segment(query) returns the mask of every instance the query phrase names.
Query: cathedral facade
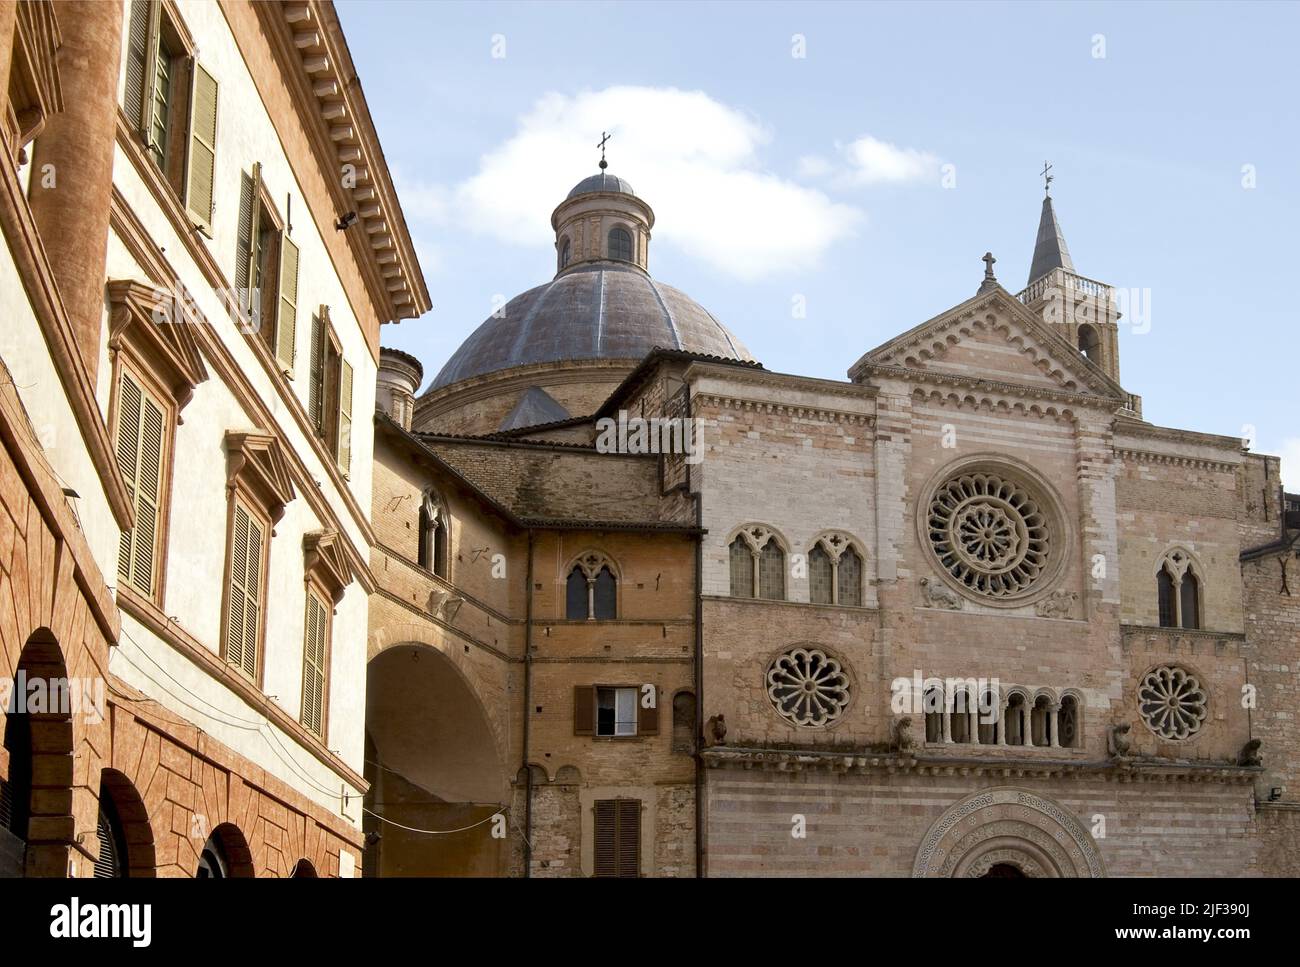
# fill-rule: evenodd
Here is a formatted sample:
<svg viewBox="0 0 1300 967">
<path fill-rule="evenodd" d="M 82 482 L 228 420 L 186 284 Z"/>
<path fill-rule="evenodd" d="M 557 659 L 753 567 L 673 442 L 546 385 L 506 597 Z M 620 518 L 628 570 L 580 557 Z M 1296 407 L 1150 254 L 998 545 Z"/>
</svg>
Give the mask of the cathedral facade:
<svg viewBox="0 0 1300 967">
<path fill-rule="evenodd" d="M 384 349 L 377 400 L 372 569 L 380 588 L 371 612 L 367 776 L 376 804 L 365 869 L 380 874 L 1045 876 L 1276 875 L 1300 872 L 1298 688 L 1300 513 L 1281 485 L 1278 458 L 1250 453 L 1240 439 L 1150 424 L 1120 380 L 1120 320 L 1112 288 L 1076 272 L 1049 197 L 1045 200 L 1026 287 L 1013 294 L 994 277 L 992 256 L 973 297 L 860 356 L 842 381 L 787 375 L 754 361 L 734 331 L 649 272 L 653 210 L 626 182 L 603 171 L 578 183 L 555 210 L 556 277 L 510 302 L 467 339 L 422 393 L 419 360 Z M 415 828 L 455 831 L 421 839 Z"/>
</svg>

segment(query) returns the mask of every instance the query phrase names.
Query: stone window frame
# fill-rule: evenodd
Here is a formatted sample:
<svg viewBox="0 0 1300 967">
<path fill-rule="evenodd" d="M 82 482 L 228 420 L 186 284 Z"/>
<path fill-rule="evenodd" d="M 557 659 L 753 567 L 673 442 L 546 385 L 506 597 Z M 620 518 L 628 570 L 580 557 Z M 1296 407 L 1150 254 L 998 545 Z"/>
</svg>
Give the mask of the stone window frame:
<svg viewBox="0 0 1300 967">
<path fill-rule="evenodd" d="M 623 601 L 624 579 L 622 572 L 614 558 L 604 551 L 597 548 L 589 548 L 570 559 L 561 572 L 563 583 L 565 587 L 565 621 L 603 621 L 618 620 L 623 613 Z M 575 571 L 580 571 L 587 581 L 587 613 L 585 618 L 572 618 L 568 617 L 567 598 L 567 589 L 568 581 Z M 595 606 L 595 584 L 600 573 L 606 567 L 614 580 L 614 616 L 607 618 L 597 618 Z"/>
<path fill-rule="evenodd" d="M 421 531 L 417 536 L 416 564 L 429 573 L 451 584 L 451 517 L 446 499 L 435 487 L 425 487 L 421 493 L 417 524 Z M 441 552 L 440 556 L 436 534 L 440 528 L 443 532 Z M 421 546 L 428 552 L 428 564 L 420 553 Z"/>
<path fill-rule="evenodd" d="M 837 529 L 827 529 L 818 534 L 811 542 L 808 553 L 810 562 L 813 549 L 820 547 L 830 557 L 832 566 L 830 587 L 832 600 L 828 602 L 813 602 L 811 584 L 809 588 L 809 602 L 826 606 L 849 607 L 862 607 L 866 599 L 865 589 L 866 583 L 866 565 L 867 561 L 864 544 L 849 532 Z M 858 584 L 859 605 L 842 605 L 839 600 L 840 595 L 839 582 L 839 566 L 841 558 L 850 549 L 858 558 L 861 571 Z"/>
<path fill-rule="evenodd" d="M 248 678 L 261 690 L 264 686 L 266 635 L 270 552 L 276 525 L 283 516 L 286 504 L 295 496 L 286 458 L 278 437 L 262 431 L 233 431 L 227 431 L 224 442 L 227 452 L 227 515 L 225 535 L 225 557 L 223 567 L 220 633 L 220 656 L 227 667 Z M 236 516 L 236 507 L 240 507 L 263 526 L 264 532 L 260 578 L 261 584 L 254 673 L 249 677 L 244 669 L 230 660 L 228 652 L 228 629 Z"/>
<path fill-rule="evenodd" d="M 1156 604 L 1156 626 L 1182 630 L 1202 630 L 1206 628 L 1205 615 L 1205 590 L 1206 586 L 1205 571 L 1198 558 L 1184 545 L 1178 544 L 1167 549 L 1157 560 L 1152 572 L 1152 578 L 1157 587 Z M 1163 625 L 1160 612 L 1159 589 L 1159 575 L 1162 570 L 1167 570 L 1172 582 L 1173 625 Z M 1195 582 L 1197 612 L 1194 625 L 1186 625 L 1183 613 L 1183 580 L 1190 572 Z"/>
<path fill-rule="evenodd" d="M 622 221 L 614 221 L 605 232 L 606 257 L 610 260 L 632 264 L 637 264 L 637 231 L 635 227 Z M 614 254 L 613 238 L 615 232 L 621 232 L 625 235 L 628 241 L 628 253 L 626 258 Z"/>
<path fill-rule="evenodd" d="M 183 412 L 198 386 L 209 378 L 207 370 L 190 326 L 196 323 L 187 315 L 185 298 L 132 279 L 110 280 L 106 286 L 109 312 L 107 348 L 110 366 L 108 434 L 117 455 L 122 380 L 126 374 L 164 408 L 163 457 L 160 469 L 158 512 L 154 549 L 152 592 L 147 594 L 132 584 L 132 588 L 161 608 L 165 595 L 177 426 L 183 425 Z"/>
<path fill-rule="evenodd" d="M 38 3 L 15 3 L 13 34 L 11 50 L 0 52 L 0 56 L 10 58 L 7 89 L 0 90 L 0 105 L 3 109 L 3 133 L 19 168 L 31 160 L 26 148 L 42 131 L 48 118 L 63 111 L 64 106 L 58 57 L 59 33 L 54 2 Z M 16 100 L 9 97 L 11 92 L 16 95 Z"/>
<path fill-rule="evenodd" d="M 756 600 L 789 601 L 789 584 L 786 570 L 789 564 L 790 544 L 780 532 L 768 525 L 756 522 L 751 522 L 731 530 L 726 541 L 729 581 L 728 586 L 728 595 L 735 598 Z M 783 554 L 783 592 L 780 598 L 765 597 L 760 594 L 761 586 L 761 575 L 760 570 L 762 549 L 770 542 L 774 542 Z M 737 539 L 741 539 L 748 547 L 752 556 L 752 593 L 748 595 L 737 595 L 730 583 L 730 562 L 731 548 Z"/>
</svg>

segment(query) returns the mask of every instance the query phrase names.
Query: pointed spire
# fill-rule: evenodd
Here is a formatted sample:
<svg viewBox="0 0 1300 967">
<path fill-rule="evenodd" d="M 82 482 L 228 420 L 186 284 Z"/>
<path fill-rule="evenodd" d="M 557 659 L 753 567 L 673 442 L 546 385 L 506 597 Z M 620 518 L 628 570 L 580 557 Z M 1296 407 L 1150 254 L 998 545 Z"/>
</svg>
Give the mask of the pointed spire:
<svg viewBox="0 0 1300 967">
<path fill-rule="evenodd" d="M 1031 284 L 1055 268 L 1061 268 L 1073 274 L 1075 272 L 1064 237 L 1054 212 L 1050 195 L 1044 198 L 1039 228 L 1027 284 Z"/>
</svg>

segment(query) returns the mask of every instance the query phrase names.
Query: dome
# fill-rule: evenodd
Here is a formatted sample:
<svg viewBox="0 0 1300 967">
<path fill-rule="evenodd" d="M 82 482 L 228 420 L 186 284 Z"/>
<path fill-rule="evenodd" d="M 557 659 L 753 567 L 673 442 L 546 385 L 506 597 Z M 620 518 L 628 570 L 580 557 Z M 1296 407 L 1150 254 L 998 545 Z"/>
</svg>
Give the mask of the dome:
<svg viewBox="0 0 1300 967">
<path fill-rule="evenodd" d="M 587 177 L 578 183 L 566 196 L 566 200 L 584 194 L 600 192 L 608 192 L 635 195 L 630 183 L 620 177 L 603 172 Z"/>
<path fill-rule="evenodd" d="M 743 345 L 704 308 L 679 290 L 655 281 L 637 266 L 604 260 L 574 265 L 551 281 L 515 297 L 471 334 L 447 362 L 431 385 L 431 391 L 481 375 L 521 366 L 549 362 L 616 359 L 637 363 L 652 349 L 660 347 L 747 361 L 753 359 Z"/>
</svg>

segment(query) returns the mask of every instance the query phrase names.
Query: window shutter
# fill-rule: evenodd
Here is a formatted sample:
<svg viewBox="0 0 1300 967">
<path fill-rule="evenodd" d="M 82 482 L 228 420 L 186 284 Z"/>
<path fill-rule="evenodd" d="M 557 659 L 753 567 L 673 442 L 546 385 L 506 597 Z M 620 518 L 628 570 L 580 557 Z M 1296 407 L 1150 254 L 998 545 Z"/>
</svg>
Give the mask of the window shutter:
<svg viewBox="0 0 1300 967">
<path fill-rule="evenodd" d="M 250 677 L 255 677 L 257 668 L 257 647 L 260 610 L 263 529 L 241 504 L 236 503 L 232 538 L 229 598 L 229 612 L 227 618 L 227 661 L 235 665 Z"/>
<path fill-rule="evenodd" d="M 594 686 L 574 686 L 574 705 L 573 718 L 575 735 L 594 735 Z"/>
<path fill-rule="evenodd" d="M 617 837 L 616 833 L 617 821 L 616 802 L 612 800 L 601 800 L 594 804 L 594 875 L 598 877 L 611 877 L 617 875 Z"/>
<path fill-rule="evenodd" d="M 251 174 L 241 172 L 241 191 L 238 221 L 238 232 L 235 271 L 235 284 L 240 306 L 250 317 L 250 321 L 256 322 L 254 314 L 260 304 L 253 297 L 251 289 L 259 284 L 258 271 L 261 203 L 260 198 L 260 163 L 254 163 Z"/>
<path fill-rule="evenodd" d="M 122 533 L 119 546 L 118 575 L 145 595 L 152 596 L 155 588 L 155 566 L 161 498 L 167 412 L 128 374 L 123 371 L 119 387 L 117 455 L 135 515 L 135 527 Z"/>
<path fill-rule="evenodd" d="M 151 50 L 156 50 L 157 44 L 150 45 L 151 7 L 155 5 L 147 0 L 132 0 L 128 30 L 128 44 L 126 70 L 126 80 L 123 106 L 128 118 L 138 131 L 144 132 L 147 124 L 145 110 L 149 85 L 146 81 L 151 72 Z"/>
<path fill-rule="evenodd" d="M 322 733 L 324 714 L 323 710 L 325 675 L 325 648 L 328 625 L 328 611 L 313 593 L 308 592 L 304 649 L 303 692 L 301 722 L 308 730 L 317 735 Z"/>
<path fill-rule="evenodd" d="M 186 209 L 199 225 L 210 232 L 214 197 L 215 161 L 218 97 L 218 85 L 216 79 L 196 60 L 193 64 L 189 134 L 189 142 L 186 159 Z"/>
<path fill-rule="evenodd" d="M 617 809 L 617 877 L 639 877 L 640 834 L 641 801 L 632 799 L 620 799 L 615 801 Z"/>
<path fill-rule="evenodd" d="M 308 410 L 313 429 L 319 435 L 323 433 L 324 425 L 325 369 L 325 357 L 326 327 L 328 323 L 328 307 L 322 306 L 319 315 L 313 317 L 311 332 L 309 393 Z"/>
<path fill-rule="evenodd" d="M 295 362 L 296 323 L 298 288 L 299 248 L 286 234 L 281 237 L 281 256 L 279 278 L 279 299 L 275 348 L 276 357 L 286 370 L 292 370 Z"/>
<path fill-rule="evenodd" d="M 641 688 L 637 688 L 638 706 L 638 717 L 637 728 L 638 734 L 651 735 L 657 735 L 659 731 L 659 690 L 655 687 L 655 707 L 647 708 L 643 705 L 644 695 Z"/>
<path fill-rule="evenodd" d="M 352 407 L 353 387 L 353 368 L 345 359 L 341 364 L 337 461 L 340 469 L 345 475 L 350 472 L 351 454 Z"/>
</svg>

